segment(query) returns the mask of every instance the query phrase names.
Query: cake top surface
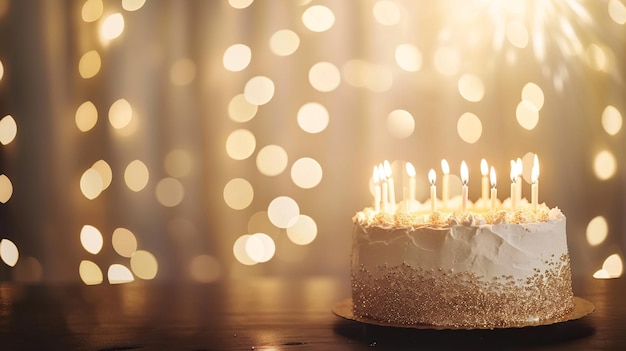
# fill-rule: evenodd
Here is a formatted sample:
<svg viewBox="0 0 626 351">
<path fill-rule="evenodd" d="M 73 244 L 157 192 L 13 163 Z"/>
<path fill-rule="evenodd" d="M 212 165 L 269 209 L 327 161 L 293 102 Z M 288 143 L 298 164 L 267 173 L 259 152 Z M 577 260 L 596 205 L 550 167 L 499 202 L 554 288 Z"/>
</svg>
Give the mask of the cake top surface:
<svg viewBox="0 0 626 351">
<path fill-rule="evenodd" d="M 353 222 L 364 227 L 378 227 L 391 229 L 429 227 L 434 228 L 445 228 L 457 225 L 473 226 L 503 224 L 527 224 L 561 220 L 565 217 L 558 207 L 550 208 L 544 202 L 535 207 L 523 206 L 515 211 L 508 209 L 498 209 L 494 210 L 480 209 L 475 210 L 446 212 L 438 211 L 408 211 L 402 205 L 394 211 L 377 211 L 369 207 L 357 212 L 353 218 Z"/>
</svg>

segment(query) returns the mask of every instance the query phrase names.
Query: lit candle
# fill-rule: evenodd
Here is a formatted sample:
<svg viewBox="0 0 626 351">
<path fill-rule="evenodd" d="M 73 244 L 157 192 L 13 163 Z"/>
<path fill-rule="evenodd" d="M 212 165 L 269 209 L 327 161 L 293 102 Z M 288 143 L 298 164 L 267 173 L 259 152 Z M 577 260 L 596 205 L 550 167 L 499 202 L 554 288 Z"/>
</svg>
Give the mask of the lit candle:
<svg viewBox="0 0 626 351">
<path fill-rule="evenodd" d="M 443 174 L 442 179 L 442 199 L 444 208 L 448 208 L 449 186 L 449 178 L 450 168 L 448 162 L 444 159 L 442 159 L 441 164 Z"/>
<path fill-rule="evenodd" d="M 387 160 L 385 160 L 383 165 L 388 185 L 389 200 L 390 208 L 392 212 L 395 211 L 396 202 L 395 199 L 395 194 L 394 181 L 392 176 L 392 172 L 390 164 Z"/>
<path fill-rule="evenodd" d="M 511 203 L 511 210 L 514 211 L 516 210 L 517 190 L 517 165 L 515 161 L 511 161 L 511 170 L 510 174 L 511 182 L 511 189 L 510 193 Z"/>
<path fill-rule="evenodd" d="M 435 186 L 436 180 L 436 173 L 434 169 L 430 169 L 429 173 L 428 174 L 428 178 L 431 185 L 430 190 L 431 209 L 433 212 L 437 211 L 437 205 L 436 188 L 436 184 Z"/>
<path fill-rule="evenodd" d="M 485 207 L 487 206 L 487 202 L 489 198 L 489 170 L 487 162 L 485 159 L 482 159 L 480 165 L 481 172 L 482 178 L 482 185 L 481 189 L 482 193 L 482 197 L 483 203 Z"/>
<path fill-rule="evenodd" d="M 378 171 L 379 179 L 381 180 L 382 184 L 382 210 L 386 212 L 388 211 L 389 204 L 389 200 L 388 183 L 386 179 L 385 174 L 384 168 L 382 164 L 378 164 Z"/>
<path fill-rule="evenodd" d="M 374 208 L 376 212 L 380 212 L 381 194 L 381 190 L 379 177 L 378 172 L 378 167 L 374 165 L 373 172 L 374 194 Z"/>
<path fill-rule="evenodd" d="M 489 174 L 491 186 L 491 211 L 494 211 L 496 207 L 497 197 L 496 179 L 496 175 L 494 167 L 492 166 L 490 170 L 490 176 Z"/>
<path fill-rule="evenodd" d="M 522 197 L 522 191 L 523 183 L 522 179 L 523 173 L 523 164 L 521 158 L 517 158 L 516 162 L 517 176 L 516 180 L 517 186 L 516 190 L 517 192 L 517 201 L 521 203 Z"/>
<path fill-rule="evenodd" d="M 462 183 L 463 183 L 462 188 L 462 210 L 464 213 L 467 209 L 468 197 L 468 186 L 467 186 L 469 178 L 469 174 L 467 166 L 465 162 L 466 161 L 462 161 L 461 168 L 460 170 Z"/>
<path fill-rule="evenodd" d="M 410 201 L 415 201 L 416 185 L 416 178 L 415 180 L 416 172 L 414 166 L 409 162 L 407 162 L 405 166 L 407 174 L 408 174 L 409 178 L 409 197 Z"/>
<path fill-rule="evenodd" d="M 534 209 L 536 209 L 538 204 L 538 184 L 539 168 L 539 164 L 537 155 L 535 153 L 531 176 L 532 183 L 531 190 L 531 200 L 533 208 Z"/>
</svg>

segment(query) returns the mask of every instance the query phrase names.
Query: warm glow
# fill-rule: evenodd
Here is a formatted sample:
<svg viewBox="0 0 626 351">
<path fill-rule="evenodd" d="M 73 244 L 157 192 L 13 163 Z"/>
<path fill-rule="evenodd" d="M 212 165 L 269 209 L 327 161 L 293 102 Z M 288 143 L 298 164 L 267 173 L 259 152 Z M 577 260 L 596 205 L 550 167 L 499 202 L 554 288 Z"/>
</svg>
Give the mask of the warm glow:
<svg viewBox="0 0 626 351">
<path fill-rule="evenodd" d="M 226 141 L 226 151 L 229 157 L 235 160 L 242 160 L 246 159 L 251 156 L 254 151 L 256 147 L 256 139 L 254 135 L 249 130 L 245 129 L 237 129 L 229 134 Z"/>
<path fill-rule="evenodd" d="M 329 62 L 319 62 L 312 66 L 308 73 L 309 81 L 313 88 L 321 92 L 329 92 L 335 90 L 339 86 L 341 79 L 341 75 L 339 69 L 333 64 Z"/>
<path fill-rule="evenodd" d="M 10 199 L 12 197 L 13 191 L 13 187 L 12 183 L 8 177 L 4 174 L 0 174 L 0 203 L 7 203 Z"/>
<path fill-rule="evenodd" d="M 224 68 L 230 71 L 236 72 L 244 70 L 250 64 L 251 58 L 251 49 L 247 46 L 243 44 L 234 44 L 228 48 L 225 52 L 223 56 L 223 64 Z"/>
<path fill-rule="evenodd" d="M 263 105 L 269 102 L 273 98 L 275 90 L 274 84 L 272 80 L 267 77 L 261 76 L 257 76 L 252 78 L 245 84 L 244 91 L 244 95 L 247 101 L 252 104 L 257 105 Z"/>
<path fill-rule="evenodd" d="M 376 2 L 373 8 L 373 14 L 376 21 L 383 25 L 390 26 L 395 25 L 399 23 L 401 14 L 400 10 L 395 2 L 386 0 Z"/>
<path fill-rule="evenodd" d="M 304 215 L 299 215 L 295 220 L 293 224 L 289 225 L 286 230 L 288 238 L 296 245 L 307 245 L 314 241 L 317 235 L 317 226 L 315 221 L 311 217 Z"/>
<path fill-rule="evenodd" d="M 126 267 L 120 264 L 112 264 L 109 268 L 107 273 L 108 279 L 110 284 L 119 284 L 128 283 L 134 281 L 134 278 L 130 270 Z"/>
<path fill-rule="evenodd" d="M 535 153 L 534 157 L 533 164 L 531 172 L 531 181 L 533 184 L 536 183 L 540 174 L 540 168 L 537 155 Z"/>
<path fill-rule="evenodd" d="M 15 266 L 19 258 L 19 251 L 17 247 L 11 240 L 7 239 L 2 239 L 0 242 L 0 257 L 4 263 L 11 267 Z"/>
<path fill-rule="evenodd" d="M 141 191 L 147 185 L 149 178 L 149 172 L 147 167 L 144 163 L 139 160 L 134 160 L 128 164 L 125 170 L 124 177 L 125 182 L 129 189 L 135 192 Z"/>
<path fill-rule="evenodd" d="M 91 168 L 97 172 L 98 172 L 102 181 L 102 191 L 108 188 L 111 183 L 112 179 L 112 171 L 109 165 L 106 161 L 102 160 L 98 160 L 93 164 Z"/>
<path fill-rule="evenodd" d="M 223 197 L 226 204 L 231 208 L 237 210 L 241 210 L 247 208 L 251 204 L 254 197 L 254 190 L 251 184 L 246 180 L 242 178 L 234 178 L 229 181 L 225 186 L 223 192 Z"/>
<path fill-rule="evenodd" d="M 92 168 L 90 168 L 82 174 L 80 181 L 80 188 L 82 193 L 87 199 L 92 200 L 98 197 L 104 188 L 104 183 L 102 178 L 99 172 Z"/>
<path fill-rule="evenodd" d="M 252 4 L 254 0 L 228 0 L 229 5 L 234 8 L 237 9 L 243 9 L 248 7 Z"/>
<path fill-rule="evenodd" d="M 171 67 L 169 76 L 172 84 L 176 86 L 184 86 L 192 83 L 196 76 L 196 64 L 192 60 L 187 58 L 176 60 Z"/>
<path fill-rule="evenodd" d="M 401 44 L 396 48 L 395 53 L 395 58 L 396 62 L 400 68 L 408 72 L 414 72 L 419 71 L 422 65 L 422 55 L 418 48 L 411 44 Z"/>
<path fill-rule="evenodd" d="M 246 234 L 239 237 L 235 242 L 233 246 L 233 253 L 237 261 L 245 265 L 253 265 L 257 264 L 257 261 L 253 260 L 248 254 L 246 250 L 246 246 L 247 242 L 252 235 Z"/>
<path fill-rule="evenodd" d="M 461 96 L 466 100 L 472 102 L 477 102 L 482 100 L 484 96 L 485 90 L 483 82 L 478 76 L 470 74 L 464 74 L 459 78 L 458 83 L 458 90 Z"/>
<path fill-rule="evenodd" d="M 615 135 L 621 130 L 623 121 L 622 116 L 619 110 L 612 105 L 608 105 L 602 112 L 601 121 L 603 127 L 607 134 L 611 135 Z"/>
<path fill-rule="evenodd" d="M 153 254 L 147 251 L 143 250 L 139 250 L 132 254 L 130 259 L 130 263 L 131 269 L 135 276 L 141 279 L 146 280 L 151 280 L 155 278 L 157 274 L 158 270 L 158 263 L 156 259 Z"/>
<path fill-rule="evenodd" d="M 315 159 L 306 157 L 296 160 L 293 164 L 291 170 L 291 178 L 294 183 L 299 187 L 305 189 L 310 189 L 315 187 L 321 182 L 323 174 L 322 168 L 320 164 Z"/>
<path fill-rule="evenodd" d="M 103 239 L 102 235 L 99 230 L 95 227 L 90 225 L 84 225 L 81 230 L 80 235 L 80 241 L 84 249 L 88 252 L 95 255 L 99 253 L 103 246 Z"/>
<path fill-rule="evenodd" d="M 310 102 L 305 104 L 298 110 L 297 117 L 297 121 L 300 128 L 304 131 L 308 133 L 319 133 L 326 129 L 328 125 L 329 121 L 329 114 L 327 110 L 324 106 L 319 103 L 314 102 Z"/>
<path fill-rule="evenodd" d="M 606 220 L 603 216 L 596 216 L 589 222 L 586 228 L 586 238 L 588 243 L 592 246 L 596 246 L 602 244 L 606 239 L 608 235 L 608 224 Z"/>
<path fill-rule="evenodd" d="M 447 160 L 443 159 L 442 158 L 441 165 L 442 171 L 444 175 L 446 175 L 450 173 L 450 168 L 448 163 Z"/>
<path fill-rule="evenodd" d="M 87 260 L 81 260 L 79 267 L 79 275 L 84 284 L 89 285 L 97 285 L 103 283 L 103 274 L 101 270 L 98 265 L 91 261 Z"/>
<path fill-rule="evenodd" d="M 259 263 L 266 262 L 273 258 L 276 250 L 275 244 L 272 238 L 266 234 L 262 233 L 255 233 L 250 236 L 246 241 L 245 248 L 246 252 L 251 259 Z"/>
<path fill-rule="evenodd" d="M 228 114 L 231 120 L 236 122 L 243 123 L 250 121 L 256 114 L 258 110 L 258 105 L 252 104 L 246 100 L 244 94 L 239 94 L 232 98 L 228 106 Z"/>
<path fill-rule="evenodd" d="M 593 165 L 593 169 L 595 174 L 598 179 L 602 180 L 606 180 L 614 176 L 616 172 L 617 168 L 617 161 L 615 157 L 609 150 L 604 150 L 597 153 L 594 159 Z"/>
<path fill-rule="evenodd" d="M 480 138 L 482 134 L 482 124 L 479 118 L 475 114 L 468 112 L 466 112 L 458 119 L 457 124 L 457 131 L 462 140 L 470 144 L 477 142 Z"/>
<path fill-rule="evenodd" d="M 363 60 L 353 59 L 347 61 L 342 68 L 343 77 L 346 83 L 355 87 L 366 88 L 374 92 L 383 92 L 387 91 L 391 88 L 393 81 L 393 74 L 389 67 L 385 65 L 375 64 Z M 337 82 L 341 77 L 337 77 Z"/>
<path fill-rule="evenodd" d="M 84 2 L 81 11 L 81 16 L 84 22 L 94 22 L 98 20 L 102 16 L 104 7 L 102 0 L 88 0 Z"/>
<path fill-rule="evenodd" d="M 306 28 L 314 32 L 323 32 L 328 30 L 334 25 L 335 21 L 335 17 L 333 12 L 327 7 L 320 5 L 316 5 L 310 7 L 305 10 L 302 16 L 302 20 Z"/>
<path fill-rule="evenodd" d="M 517 105 L 516 112 L 516 118 L 519 124 L 524 128 L 528 130 L 534 129 L 538 123 L 539 119 L 539 115 L 538 110 L 534 103 L 527 100 L 523 100 Z"/>
<path fill-rule="evenodd" d="M 480 166 L 480 171 L 482 176 L 487 176 L 489 172 L 489 169 L 487 161 L 485 159 L 481 159 Z"/>
<path fill-rule="evenodd" d="M 510 178 L 512 182 L 516 182 L 516 180 L 520 174 L 520 173 L 517 167 L 518 166 L 516 162 L 512 160 L 511 161 L 510 166 L 511 164 Z"/>
<path fill-rule="evenodd" d="M 100 38 L 104 41 L 112 40 L 120 36 L 124 29 L 125 24 L 123 15 L 120 13 L 114 13 L 105 18 L 102 22 L 100 28 Z"/>
<path fill-rule="evenodd" d="M 288 29 L 284 29 L 278 31 L 274 33 L 270 39 L 270 48 L 273 53 L 279 56 L 287 56 L 293 54 L 298 48 L 300 44 L 300 39 L 298 35 L 294 32 Z"/>
<path fill-rule="evenodd" d="M 75 114 L 75 122 L 78 128 L 82 132 L 86 132 L 92 129 L 96 124 L 98 117 L 98 113 L 96 107 L 91 101 L 87 101 L 79 106 Z"/>
<path fill-rule="evenodd" d="M 146 0 L 122 0 L 122 6 L 125 10 L 130 12 L 139 10 L 139 9 L 145 5 Z"/>
<path fill-rule="evenodd" d="M 132 119 L 133 115 L 133 111 L 131 105 L 127 100 L 123 99 L 118 99 L 110 106 L 109 111 L 109 121 L 112 126 L 116 129 L 121 129 L 127 127 L 130 123 Z"/>
<path fill-rule="evenodd" d="M 430 169 L 428 173 L 428 179 L 431 185 L 435 185 L 436 181 L 436 173 L 434 169 Z"/>
<path fill-rule="evenodd" d="M 407 162 L 405 166 L 406 170 L 407 173 L 409 177 L 413 177 L 416 175 L 416 171 L 412 163 L 408 162 Z M 374 170 L 376 173 L 376 168 Z"/>
<path fill-rule="evenodd" d="M 203 283 L 210 283 L 219 280 L 221 273 L 221 267 L 219 261 L 215 257 L 208 255 L 199 255 L 192 258 L 189 264 L 189 269 L 190 277 L 195 281 Z"/>
<path fill-rule="evenodd" d="M 404 110 L 399 109 L 391 112 L 387 117 L 386 123 L 387 129 L 392 136 L 399 139 L 403 139 L 408 137 L 413 134 L 415 126 L 415 122 L 413 116 L 409 112 Z"/>
<path fill-rule="evenodd" d="M 619 0 L 609 0 L 608 5 L 608 11 L 611 18 L 615 23 L 623 25 L 626 24 L 626 6 Z"/>
<path fill-rule="evenodd" d="M 602 269 L 608 272 L 609 278 L 618 278 L 622 276 L 623 270 L 623 263 L 621 258 L 619 254 L 613 254 L 607 258 L 603 264 Z"/>
<path fill-rule="evenodd" d="M 460 174 L 463 185 L 467 185 L 467 184 L 469 180 L 469 173 L 467 165 L 464 160 L 462 162 L 460 170 Z"/>
<path fill-rule="evenodd" d="M 300 210 L 298 205 L 296 201 L 289 197 L 285 196 L 281 196 L 272 200 L 269 205 L 267 211 L 269 220 L 277 227 L 280 228 L 288 228 L 292 221 L 296 219 L 300 214 Z"/>
<path fill-rule="evenodd" d="M 6 145 L 12 142 L 15 138 L 17 134 L 17 124 L 14 118 L 10 115 L 5 115 L 0 121 L 0 142 L 2 145 Z"/>
<path fill-rule="evenodd" d="M 172 207 L 176 206 L 181 203 L 184 197 L 184 188 L 181 182 L 175 178 L 170 177 L 162 179 L 158 182 L 155 190 L 155 194 L 158 202 L 162 205 L 166 207 Z"/>
<path fill-rule="evenodd" d="M 256 165 L 258 169 L 263 175 L 270 176 L 275 176 L 280 174 L 286 169 L 288 162 L 288 156 L 285 150 L 281 147 L 277 145 L 267 145 L 260 150 L 257 155 L 256 161 Z"/>
<path fill-rule="evenodd" d="M 527 47 L 529 40 L 529 34 L 527 29 L 523 22 L 519 20 L 512 20 L 507 24 L 506 29 L 506 36 L 508 41 L 514 46 L 521 49 Z"/>
<path fill-rule="evenodd" d="M 186 150 L 182 149 L 175 149 L 167 153 L 165 157 L 164 162 L 164 166 L 165 170 L 170 176 L 180 178 L 185 177 L 190 174 L 193 167 L 193 161 L 190 155 Z"/>
<path fill-rule="evenodd" d="M 544 104 L 544 94 L 542 89 L 535 83 L 529 82 L 523 87 L 521 95 L 522 101 L 526 101 L 530 103 L 534 106 L 537 111 L 541 110 Z"/>
<path fill-rule="evenodd" d="M 494 188 L 495 188 L 497 184 L 496 173 L 494 167 L 492 166 L 490 170 L 490 175 L 489 173 L 491 187 Z"/>
<path fill-rule="evenodd" d="M 112 244 L 113 248 L 120 256 L 130 258 L 137 249 L 137 241 L 135 235 L 129 230 L 125 228 L 116 228 L 113 233 L 112 238 Z"/>
<path fill-rule="evenodd" d="M 4 66 L 1 60 L 0 61 L 0 81 L 2 80 L 4 73 Z"/>
<path fill-rule="evenodd" d="M 460 55 L 455 49 L 447 47 L 440 47 L 435 51 L 434 61 L 435 67 L 438 72 L 446 76 L 450 76 L 455 75 L 459 71 L 460 65 L 461 60 Z"/>
<path fill-rule="evenodd" d="M 100 70 L 101 66 L 101 59 L 99 54 L 96 50 L 92 50 L 85 53 L 81 58 L 78 67 L 80 76 L 85 79 L 91 78 L 95 76 Z"/>
</svg>

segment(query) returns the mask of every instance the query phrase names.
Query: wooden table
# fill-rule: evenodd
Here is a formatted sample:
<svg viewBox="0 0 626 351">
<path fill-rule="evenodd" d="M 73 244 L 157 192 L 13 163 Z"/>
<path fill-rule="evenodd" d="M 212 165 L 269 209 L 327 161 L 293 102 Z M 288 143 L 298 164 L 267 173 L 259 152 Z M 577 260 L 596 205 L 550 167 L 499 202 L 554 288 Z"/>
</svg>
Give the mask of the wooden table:
<svg viewBox="0 0 626 351">
<path fill-rule="evenodd" d="M 575 294 L 594 303 L 597 311 L 579 320 L 549 326 L 499 330 L 448 331 L 401 329 L 371 326 L 340 318 L 331 313 L 332 306 L 350 295 L 347 277 L 281 278 L 260 277 L 247 280 L 226 280 L 210 285 L 136 283 L 115 286 L 49 285 L 28 286 L 11 283 L 0 283 L 0 349 L 5 350 L 327 350 L 369 350 L 488 349 L 601 350 L 626 350 L 626 283 L 624 279 L 604 280 L 584 279 L 575 281 Z"/>
</svg>

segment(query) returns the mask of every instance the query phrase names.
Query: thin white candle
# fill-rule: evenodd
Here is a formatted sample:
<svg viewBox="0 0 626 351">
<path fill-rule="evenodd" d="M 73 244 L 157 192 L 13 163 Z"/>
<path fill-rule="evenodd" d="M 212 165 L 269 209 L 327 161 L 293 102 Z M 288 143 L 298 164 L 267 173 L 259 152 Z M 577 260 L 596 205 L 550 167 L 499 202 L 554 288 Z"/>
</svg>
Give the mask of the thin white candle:
<svg viewBox="0 0 626 351">
<path fill-rule="evenodd" d="M 430 169 L 429 173 L 428 174 L 428 178 L 431 185 L 430 187 L 430 191 L 431 209 L 433 212 L 437 211 L 437 206 L 436 185 L 436 173 L 434 169 Z"/>
<path fill-rule="evenodd" d="M 487 161 L 485 159 L 481 159 L 480 167 L 482 178 L 481 190 L 482 200 L 484 207 L 488 206 L 487 205 L 487 201 L 489 200 L 489 170 Z"/>
<path fill-rule="evenodd" d="M 533 209 L 536 209 L 538 204 L 538 186 L 539 168 L 539 164 L 537 155 L 535 153 L 534 158 L 534 160 L 531 175 L 532 184 L 531 189 L 531 201 Z"/>
<path fill-rule="evenodd" d="M 389 197 L 389 203 L 391 212 L 395 211 L 396 204 L 395 193 L 394 181 L 392 176 L 392 172 L 390 164 L 386 159 L 383 164 L 386 180 L 387 178 Z"/>
<path fill-rule="evenodd" d="M 407 174 L 408 174 L 409 178 L 409 198 L 411 202 L 415 201 L 416 185 L 416 178 L 415 180 L 416 172 L 414 166 L 409 162 L 407 162 L 405 166 Z"/>
<path fill-rule="evenodd" d="M 381 191 L 380 182 L 378 174 L 378 167 L 374 166 L 373 171 L 374 194 L 374 208 L 375 212 L 380 212 L 381 207 Z"/>
<path fill-rule="evenodd" d="M 448 162 L 444 159 L 443 158 L 441 162 L 442 174 L 443 172 L 442 181 L 442 196 L 443 206 L 444 208 L 448 208 L 449 189 L 449 178 L 450 168 Z"/>
<path fill-rule="evenodd" d="M 516 190 L 517 192 L 517 199 L 518 203 L 521 202 L 522 198 L 523 178 L 523 164 L 521 158 L 517 158 L 516 163 L 517 176 L 516 180 L 517 186 Z"/>
<path fill-rule="evenodd" d="M 510 193 L 511 203 L 511 210 L 514 211 L 516 210 L 517 190 L 517 165 L 515 161 L 511 161 L 511 169 L 510 173 L 511 183 L 511 189 Z"/>
<path fill-rule="evenodd" d="M 469 174 L 468 170 L 467 165 L 464 160 L 463 162 L 462 160 L 461 169 L 460 169 L 462 184 L 463 182 L 462 189 L 462 210 L 464 213 L 467 209 L 468 199 L 468 186 L 467 186 L 469 179 Z"/>
<path fill-rule="evenodd" d="M 491 205 L 490 207 L 491 211 L 494 211 L 496 207 L 497 197 L 496 179 L 496 175 L 494 167 L 492 166 L 490 170 L 490 176 L 489 174 L 491 186 Z"/>
</svg>

